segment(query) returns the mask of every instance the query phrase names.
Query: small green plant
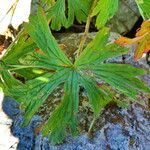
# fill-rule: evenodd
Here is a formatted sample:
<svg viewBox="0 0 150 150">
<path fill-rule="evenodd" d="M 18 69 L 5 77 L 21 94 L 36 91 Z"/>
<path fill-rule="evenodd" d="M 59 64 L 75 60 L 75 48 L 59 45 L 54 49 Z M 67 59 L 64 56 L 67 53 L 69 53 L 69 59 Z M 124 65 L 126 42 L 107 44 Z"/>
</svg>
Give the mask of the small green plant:
<svg viewBox="0 0 150 150">
<path fill-rule="evenodd" d="M 1 61 L 0 78 L 0 85 L 3 89 L 6 95 L 8 95 L 14 98 L 21 103 L 22 108 L 24 111 L 24 118 L 23 125 L 26 126 L 30 121 L 32 117 L 38 110 L 40 106 L 44 103 L 55 88 L 63 84 L 64 88 L 64 93 L 61 102 L 47 121 L 42 125 L 42 134 L 49 137 L 50 142 L 55 144 L 60 142 L 65 138 L 67 131 L 75 135 L 77 134 L 77 117 L 79 101 L 79 93 L 80 87 L 84 87 L 91 107 L 93 111 L 93 122 L 91 123 L 90 130 L 95 120 L 99 115 L 101 110 L 110 102 L 113 101 L 114 92 L 110 90 L 109 86 L 99 86 L 97 80 L 101 80 L 110 85 L 117 90 L 134 100 L 136 99 L 136 95 L 141 91 L 146 92 L 150 91 L 148 87 L 139 79 L 136 77 L 147 73 L 142 69 L 136 68 L 127 64 L 103 63 L 109 58 L 119 56 L 128 53 L 129 50 L 116 44 L 108 43 L 109 31 L 108 27 L 104 27 L 108 19 L 112 17 L 117 9 L 117 0 L 112 4 L 112 0 L 88 1 L 71 0 L 67 1 L 68 7 L 67 18 L 65 10 L 66 2 L 65 0 L 52 1 L 49 2 L 50 8 L 45 13 L 40 7 L 36 15 L 30 16 L 30 22 L 24 24 L 24 29 L 19 34 L 15 41 L 11 44 Z M 74 62 L 71 62 L 63 51 L 59 47 L 49 28 L 49 18 L 50 20 L 50 25 L 52 29 L 59 30 L 61 26 L 69 27 L 73 22 L 75 16 L 79 22 L 86 21 L 86 27 L 77 52 L 77 56 Z M 91 17 L 98 14 L 97 18 L 96 25 L 100 29 L 97 33 L 95 38 L 85 47 L 84 45 L 89 28 Z M 12 76 L 13 73 L 17 73 L 23 76 L 27 81 L 23 84 Z M 43 53 L 38 53 L 36 49 L 40 49 Z M 120 102 L 125 107 L 124 101 Z M 105 8 L 109 5 L 108 9 Z"/>
</svg>

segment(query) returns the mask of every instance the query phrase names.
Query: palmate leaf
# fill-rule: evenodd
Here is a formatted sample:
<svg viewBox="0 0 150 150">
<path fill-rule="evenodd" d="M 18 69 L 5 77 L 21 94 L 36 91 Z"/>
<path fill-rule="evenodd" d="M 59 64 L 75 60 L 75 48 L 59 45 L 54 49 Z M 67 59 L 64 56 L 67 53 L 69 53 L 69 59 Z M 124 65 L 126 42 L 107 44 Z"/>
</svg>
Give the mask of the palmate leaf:
<svg viewBox="0 0 150 150">
<path fill-rule="evenodd" d="M 42 130 L 43 135 L 48 136 L 51 142 L 55 144 L 58 143 L 64 139 L 67 131 L 71 130 L 71 133 L 75 134 L 77 125 L 77 117 L 79 98 L 79 88 L 80 86 L 84 87 L 86 93 L 90 103 L 92 109 L 94 113 L 94 118 L 98 117 L 99 114 L 103 107 L 104 107 L 112 100 L 113 96 L 113 92 L 107 88 L 99 87 L 97 83 L 97 79 L 100 79 L 111 85 L 123 93 L 131 97 L 135 98 L 138 91 L 142 91 L 149 92 L 149 89 L 136 77 L 145 73 L 144 71 L 127 65 L 111 64 L 104 64 L 103 61 L 111 57 L 118 56 L 128 51 L 127 49 L 121 48 L 115 44 L 107 44 L 108 36 L 108 29 L 106 28 L 101 29 L 96 36 L 96 38 L 86 47 L 81 55 L 76 59 L 74 65 L 71 62 L 59 47 L 56 41 L 52 35 L 47 22 L 45 15 L 40 8 L 37 15 L 30 17 L 30 22 L 25 25 L 25 29 L 29 34 L 31 39 L 43 53 L 37 53 L 32 50 L 31 55 L 22 56 L 20 60 L 24 65 L 23 58 L 28 59 L 27 61 L 28 67 L 42 69 L 44 72 L 38 77 L 28 81 L 23 85 L 12 86 L 11 91 L 11 96 L 24 105 L 25 111 L 24 121 L 23 124 L 26 125 L 28 124 L 32 116 L 37 112 L 39 108 L 55 88 L 61 84 L 64 84 L 64 95 L 61 102 L 54 112 L 50 117 L 46 123 L 43 123 Z M 8 67 L 17 67 L 16 65 Z M 11 68 L 7 69 L 11 71 Z M 18 64 L 18 69 L 20 67 Z"/>
<path fill-rule="evenodd" d="M 135 68 L 129 65 L 121 64 L 102 64 L 98 65 L 92 66 L 90 67 L 93 68 L 93 72 L 96 76 L 97 77 L 103 80 L 111 85 L 126 95 L 130 97 L 135 99 L 137 94 L 138 94 L 138 91 L 150 92 L 150 89 L 141 81 L 137 78 L 135 77 L 137 76 L 146 74 L 144 73 L 146 72 L 142 69 Z"/>
<path fill-rule="evenodd" d="M 84 22 L 86 21 L 87 15 L 89 9 L 90 3 L 91 5 L 91 0 L 66 0 L 68 1 L 62 0 L 57 0 L 55 4 L 47 11 L 47 19 L 50 19 L 51 21 L 51 28 L 55 30 L 61 30 L 59 29 L 63 26 L 67 28 L 68 27 L 72 25 L 75 18 L 76 16 L 76 18 L 79 23 Z M 67 15 L 66 13 L 67 11 Z"/>
<path fill-rule="evenodd" d="M 51 76 L 49 73 L 47 74 L 30 81 L 26 84 L 28 85 L 26 94 L 27 94 L 25 102 L 28 102 L 26 109 L 26 111 L 24 117 L 24 125 L 27 125 L 32 117 L 37 111 L 38 109 L 48 97 L 55 88 L 66 80 L 68 76 L 67 74 L 69 70 L 67 69 L 63 69 L 65 70 L 59 70 L 58 72 L 54 73 Z M 32 85 L 36 86 L 37 87 L 32 87 Z M 38 90 L 38 94 L 37 92 Z"/>
<path fill-rule="evenodd" d="M 8 47 L 7 51 L 4 55 L 2 59 L 5 63 L 12 64 L 18 64 L 18 62 L 20 58 L 21 57 L 22 57 L 26 54 L 30 52 L 34 51 L 35 48 L 37 48 L 37 46 L 33 41 L 31 38 L 30 39 L 28 35 L 24 30 L 22 31 L 21 31 L 13 43 Z"/>
<path fill-rule="evenodd" d="M 17 79 L 15 79 L 7 68 L 7 67 L 4 62 L 0 60 L 0 87 L 4 89 L 3 90 L 5 93 L 5 95 L 10 95 L 9 89 L 10 89 L 15 85 L 16 86 L 21 85 L 21 81 L 20 83 Z"/>
<path fill-rule="evenodd" d="M 121 47 L 116 44 L 107 44 L 108 42 L 109 32 L 108 34 L 109 29 L 107 28 L 103 28 L 97 33 L 93 41 L 91 41 L 83 51 L 77 60 L 76 59 L 75 65 L 80 66 L 94 63 L 93 64 L 102 62 L 107 59 L 113 57 L 119 56 L 128 52 L 129 50 L 129 49 Z"/>
<path fill-rule="evenodd" d="M 39 9 L 38 14 L 37 16 L 31 16 L 30 19 L 30 23 L 25 25 L 25 28 L 31 37 L 36 43 L 38 47 L 39 48 L 40 48 L 47 57 L 47 59 L 55 62 L 57 60 L 58 63 L 55 65 L 63 66 L 67 66 L 71 65 L 71 63 L 70 61 L 63 52 L 62 52 L 52 34 L 50 30 L 44 13 L 42 9 Z"/>
<path fill-rule="evenodd" d="M 55 144 L 58 143 L 64 139 L 66 133 L 66 127 L 69 126 L 74 134 L 76 133 L 77 121 L 77 116 L 79 99 L 78 92 L 79 92 L 78 73 L 75 71 L 71 71 L 69 74 L 69 76 L 64 86 L 64 96 L 60 105 L 55 111 L 53 114 L 44 126 L 42 131 L 45 136 L 49 135 L 49 138 L 51 142 Z"/>
<path fill-rule="evenodd" d="M 111 95 L 112 93 L 105 89 L 105 90 L 98 87 L 98 86 L 95 80 L 88 76 L 82 75 L 80 78 L 80 82 L 81 84 L 85 89 L 87 93 L 87 95 L 89 99 L 89 101 L 93 110 L 95 117 L 97 117 L 102 109 L 112 100 L 112 95 Z"/>
<path fill-rule="evenodd" d="M 118 8 L 118 0 L 99 0 L 97 4 L 92 13 L 92 17 L 93 16 L 97 15 L 96 24 L 97 28 L 101 28 L 104 27 L 108 20 L 113 17 Z"/>
<path fill-rule="evenodd" d="M 13 97 L 23 104 L 25 108 L 24 122 L 23 125 L 27 125 L 32 117 L 37 111 L 38 109 L 48 97 L 55 88 L 66 80 L 68 76 L 69 69 L 62 69 L 64 70 L 60 70 L 53 74 L 47 73 L 46 74 L 29 81 L 23 86 L 19 86 L 12 89 L 12 93 L 14 93 Z"/>
</svg>

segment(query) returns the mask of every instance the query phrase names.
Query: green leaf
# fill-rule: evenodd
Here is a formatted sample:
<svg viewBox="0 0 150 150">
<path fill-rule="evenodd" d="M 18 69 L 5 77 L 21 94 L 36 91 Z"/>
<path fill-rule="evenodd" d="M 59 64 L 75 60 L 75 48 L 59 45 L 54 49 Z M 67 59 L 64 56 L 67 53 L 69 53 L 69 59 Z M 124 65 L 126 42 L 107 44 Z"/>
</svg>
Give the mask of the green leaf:
<svg viewBox="0 0 150 150">
<path fill-rule="evenodd" d="M 25 87 L 20 87 L 20 86 L 13 89 L 12 93 L 14 93 L 13 97 L 20 102 L 26 107 L 25 112 L 23 125 L 26 126 L 29 122 L 32 117 L 37 111 L 38 109 L 48 97 L 56 87 L 62 83 L 67 79 L 68 75 L 69 69 L 62 69 L 64 70 L 60 70 L 55 73 L 51 74 L 50 73 L 46 73 L 46 74 L 36 78 L 32 80 L 30 80 L 23 86 Z"/>
<path fill-rule="evenodd" d="M 74 65 L 71 62 L 59 47 L 51 32 L 45 15 L 41 8 L 39 9 L 37 15 L 30 17 L 30 22 L 25 24 L 25 31 L 31 36 L 25 35 L 21 36 L 10 46 L 8 51 L 4 58 L 5 62 L 0 64 L 0 85 L 3 89 L 7 88 L 5 93 L 9 93 L 14 98 L 24 106 L 25 113 L 23 125 L 27 125 L 33 115 L 37 112 L 39 108 L 47 99 L 56 87 L 64 83 L 64 95 L 60 104 L 55 110 L 51 117 L 48 120 L 42 127 L 43 136 L 49 136 L 50 141 L 55 144 L 60 142 L 64 139 L 67 132 L 71 130 L 71 133 L 76 134 L 77 122 L 77 116 L 79 101 L 79 87 L 83 86 L 87 94 L 92 109 L 94 113 L 94 117 L 89 130 L 90 131 L 96 118 L 100 113 L 101 110 L 111 101 L 115 101 L 114 96 L 114 89 L 106 86 L 108 84 L 112 85 L 116 89 L 117 89 L 131 98 L 135 98 L 139 91 L 150 92 L 149 88 L 145 86 L 145 84 L 136 77 L 145 74 L 144 70 L 132 67 L 130 65 L 116 64 L 104 64 L 104 61 L 111 57 L 122 55 L 128 51 L 126 48 L 122 48 L 114 44 L 107 44 L 108 40 L 108 28 L 102 28 L 97 34 L 95 39 L 86 47 L 81 55 L 76 59 Z M 65 10 L 67 22 L 71 23 L 74 19 L 75 15 L 79 23 L 84 18 L 79 10 L 77 13 L 77 9 L 84 11 L 85 10 L 81 9 L 82 5 L 74 5 L 80 1 L 78 0 L 71 0 L 67 1 L 61 0 L 57 0 L 51 9 L 55 8 L 59 3 L 66 2 L 62 8 L 63 12 L 65 5 L 68 5 L 68 12 Z M 29 78 L 31 78 L 31 73 L 35 70 L 40 73 L 38 77 L 33 75 L 34 79 L 28 81 L 24 84 L 19 83 L 10 73 L 18 70 L 19 72 L 25 76 L 25 70 L 27 73 Z M 105 22 L 114 12 L 113 6 L 111 11 L 108 9 L 104 10 Z M 101 9 L 99 12 L 99 2 L 95 9 L 95 13 L 100 15 L 102 14 Z M 104 80 L 107 84 L 98 85 L 99 80 Z M 118 105 L 123 106 L 126 104 L 118 100 Z M 108 0 L 104 1 L 102 0 L 105 6 Z M 38 47 L 38 51 L 33 51 Z M 111 6 L 107 5 L 106 9 Z M 110 12 L 107 15 L 106 11 Z M 62 11 L 60 16 L 63 15 Z"/>
<path fill-rule="evenodd" d="M 88 14 L 89 9 L 91 2 L 91 0 L 68 0 L 68 22 L 67 26 L 71 26 L 73 23 L 75 18 L 76 16 L 76 18 L 79 23 L 86 22 L 86 21 Z"/>
<path fill-rule="evenodd" d="M 37 45 L 43 52 L 47 58 L 47 59 L 55 62 L 57 59 L 58 64 L 55 65 L 64 66 L 70 66 L 72 64 L 65 54 L 63 52 L 59 47 L 54 37 L 53 37 L 48 25 L 44 12 L 43 13 L 42 9 L 39 9 L 38 14 L 35 16 L 31 16 L 30 19 L 30 23 L 26 24 L 25 27 L 25 28 L 31 37 Z"/>
<path fill-rule="evenodd" d="M 83 75 L 80 80 L 81 84 L 85 89 L 87 91 L 87 95 L 89 99 L 89 101 L 93 110 L 95 116 L 97 117 L 102 109 L 112 100 L 112 93 L 106 89 L 103 89 L 99 87 L 98 86 L 94 79 L 91 78 L 87 76 Z"/>
<path fill-rule="evenodd" d="M 150 5 L 150 1 L 148 0 L 135 0 L 138 6 L 139 10 L 141 14 L 144 19 L 145 20 L 146 20 L 150 19 L 150 10 L 149 12 Z"/>
<path fill-rule="evenodd" d="M 104 28 L 102 29 L 98 32 L 97 32 L 96 36 L 93 41 L 91 41 L 83 51 L 81 54 L 77 59 L 75 63 L 75 65 L 79 66 L 80 65 L 87 64 L 92 62 L 98 58 L 102 49 L 104 48 L 108 40 L 109 35 L 108 33 L 109 29 L 108 28 Z"/>
<path fill-rule="evenodd" d="M 101 28 L 104 27 L 108 20 L 113 17 L 118 8 L 118 0 L 99 0 L 97 4 L 92 13 L 92 17 L 93 16 L 97 15 L 96 24 L 97 28 Z"/>
<path fill-rule="evenodd" d="M 17 64 L 20 58 L 24 56 L 26 54 L 35 50 L 36 47 L 37 49 L 37 46 L 31 39 L 25 31 L 20 32 L 19 34 L 13 43 L 8 47 L 6 52 L 2 59 L 5 63 L 10 64 Z"/>
<path fill-rule="evenodd" d="M 51 22 L 51 28 L 55 30 L 60 30 L 62 26 L 66 27 L 66 28 L 70 27 L 73 23 L 75 18 L 76 16 L 76 18 L 79 23 L 84 22 L 85 22 L 88 14 L 89 9 L 91 2 L 91 0 L 66 0 L 68 1 L 62 0 L 57 0 L 55 4 L 47 11 L 47 17 L 48 21 L 50 18 Z"/>
<path fill-rule="evenodd" d="M 54 144 L 58 143 L 63 140 L 66 134 L 66 127 L 69 125 L 71 132 L 75 134 L 76 132 L 77 121 L 76 117 L 78 110 L 79 97 L 78 95 L 79 89 L 78 78 L 78 74 L 75 72 L 77 71 L 71 71 L 69 76 L 65 84 L 64 89 L 65 87 L 64 96 L 61 103 L 44 126 L 43 129 L 43 133 L 46 137 L 49 133 L 49 140 Z"/>
<path fill-rule="evenodd" d="M 91 64 L 96 64 L 108 59 L 109 58 L 119 56 L 123 54 L 126 54 L 129 50 L 129 49 L 118 46 L 120 45 L 114 44 L 107 44 L 109 35 L 108 33 L 109 29 L 107 28 L 102 28 L 96 35 L 96 36 L 93 41 L 90 42 L 81 54 L 77 59 L 75 63 L 75 65 L 83 67 L 87 67 L 85 66 Z"/>
<path fill-rule="evenodd" d="M 5 94 L 5 96 L 11 96 L 12 95 L 10 91 L 13 87 L 14 86 L 22 85 L 21 84 L 21 82 L 20 82 L 13 77 L 9 71 L 0 71 L 0 86 L 3 90 Z"/>
<path fill-rule="evenodd" d="M 66 26 L 67 20 L 66 16 L 65 15 L 65 0 L 57 0 L 57 1 L 54 6 L 53 6 L 48 10 L 47 17 L 49 19 L 51 19 L 51 28 L 55 30 L 60 30 L 61 26 Z"/>
<path fill-rule="evenodd" d="M 149 92 L 150 90 L 144 83 L 137 78 L 136 77 L 136 76 L 145 74 L 145 71 L 142 69 L 135 68 L 128 65 L 120 64 L 102 64 L 95 66 L 91 67 L 93 68 L 93 72 L 96 76 L 97 77 L 103 80 L 107 83 L 108 83 L 126 95 L 134 99 L 135 99 L 138 92 L 139 91 Z"/>
</svg>

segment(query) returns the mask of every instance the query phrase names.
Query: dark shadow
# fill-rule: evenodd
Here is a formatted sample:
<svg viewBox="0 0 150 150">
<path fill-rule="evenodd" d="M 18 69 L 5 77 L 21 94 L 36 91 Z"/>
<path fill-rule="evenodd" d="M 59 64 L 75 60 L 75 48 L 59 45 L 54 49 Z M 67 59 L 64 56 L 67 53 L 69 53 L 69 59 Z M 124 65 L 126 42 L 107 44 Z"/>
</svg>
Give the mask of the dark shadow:
<svg viewBox="0 0 150 150">
<path fill-rule="evenodd" d="M 143 17 L 142 19 L 141 15 L 134 25 L 130 31 L 123 36 L 125 36 L 130 38 L 134 38 L 137 31 L 141 26 L 141 25 L 143 21 Z"/>
</svg>

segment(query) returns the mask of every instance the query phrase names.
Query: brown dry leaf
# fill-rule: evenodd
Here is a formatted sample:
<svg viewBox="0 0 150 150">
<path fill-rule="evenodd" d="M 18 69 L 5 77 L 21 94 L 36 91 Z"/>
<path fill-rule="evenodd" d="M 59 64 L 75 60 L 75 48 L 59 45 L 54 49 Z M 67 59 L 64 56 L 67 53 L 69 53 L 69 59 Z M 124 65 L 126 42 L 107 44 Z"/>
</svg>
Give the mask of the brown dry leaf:
<svg viewBox="0 0 150 150">
<path fill-rule="evenodd" d="M 137 44 L 137 47 L 134 54 L 134 58 L 135 60 L 139 60 L 143 55 L 145 53 L 149 52 L 150 48 L 150 20 L 146 20 L 148 21 L 144 21 L 139 30 L 137 30 L 136 37 L 131 39 L 132 38 L 121 37 L 117 40 L 114 42 L 120 45 L 136 44 Z"/>
<path fill-rule="evenodd" d="M 0 45 L 0 56 L 4 50 L 4 46 L 2 45 Z"/>
<path fill-rule="evenodd" d="M 37 48 L 35 50 L 38 54 L 43 55 L 44 55 L 43 51 L 41 49 Z"/>
<path fill-rule="evenodd" d="M 136 37 L 141 36 L 142 36 L 147 33 L 150 33 L 150 21 L 144 21 L 142 24 L 140 29 L 138 31 L 137 29 Z"/>
</svg>

